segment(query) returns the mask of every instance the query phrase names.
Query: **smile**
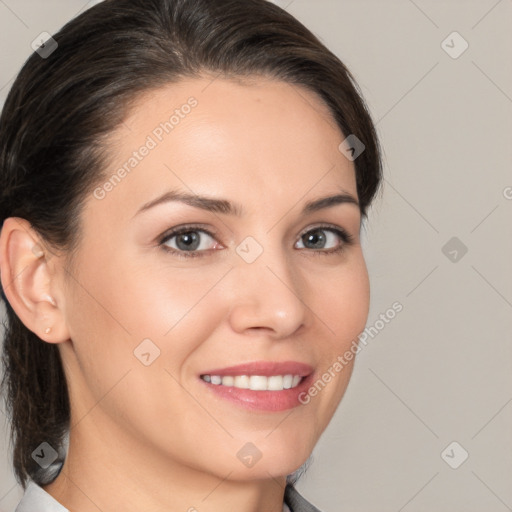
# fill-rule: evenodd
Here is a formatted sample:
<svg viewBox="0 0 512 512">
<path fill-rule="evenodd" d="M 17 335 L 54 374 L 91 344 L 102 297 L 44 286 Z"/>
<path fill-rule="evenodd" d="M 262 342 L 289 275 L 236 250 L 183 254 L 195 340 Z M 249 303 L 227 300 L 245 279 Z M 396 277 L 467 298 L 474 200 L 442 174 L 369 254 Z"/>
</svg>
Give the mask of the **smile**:
<svg viewBox="0 0 512 512">
<path fill-rule="evenodd" d="M 285 389 L 292 389 L 299 385 L 302 378 L 300 375 L 291 375 L 293 374 L 264 376 L 258 375 L 239 375 L 235 376 L 229 375 L 223 376 L 206 374 L 200 376 L 204 381 L 215 385 L 234 387 L 240 389 L 249 389 L 255 391 L 281 391 Z"/>
</svg>

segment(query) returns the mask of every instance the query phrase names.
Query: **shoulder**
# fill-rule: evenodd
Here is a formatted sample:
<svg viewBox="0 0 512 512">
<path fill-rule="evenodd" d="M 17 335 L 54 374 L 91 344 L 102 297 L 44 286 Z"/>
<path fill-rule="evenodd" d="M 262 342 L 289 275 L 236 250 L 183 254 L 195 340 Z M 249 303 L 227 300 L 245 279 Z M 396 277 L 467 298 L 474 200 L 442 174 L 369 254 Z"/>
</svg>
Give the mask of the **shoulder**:
<svg viewBox="0 0 512 512">
<path fill-rule="evenodd" d="M 14 512 L 69 512 L 69 510 L 63 506 L 41 487 L 33 481 L 30 481 L 27 486 L 20 502 Z"/>
<path fill-rule="evenodd" d="M 289 483 L 286 486 L 284 500 L 291 510 L 291 512 L 322 512 L 314 506 L 303 497 L 302 497 L 293 484 Z"/>
</svg>

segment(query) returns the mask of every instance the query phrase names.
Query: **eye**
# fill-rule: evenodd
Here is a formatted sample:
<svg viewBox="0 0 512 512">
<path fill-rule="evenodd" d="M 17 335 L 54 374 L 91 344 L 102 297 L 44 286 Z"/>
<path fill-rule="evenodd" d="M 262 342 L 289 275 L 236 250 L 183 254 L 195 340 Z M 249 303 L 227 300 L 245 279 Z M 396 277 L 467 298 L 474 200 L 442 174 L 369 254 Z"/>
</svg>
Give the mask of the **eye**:
<svg viewBox="0 0 512 512">
<path fill-rule="evenodd" d="M 309 230 L 300 236 L 298 244 L 302 244 L 302 248 L 311 249 L 320 254 L 329 254 L 338 253 L 344 250 L 346 245 L 349 245 L 353 243 L 353 236 L 343 229 L 339 227 L 324 226 L 320 226 Z M 338 240 L 341 239 L 341 244 Z"/>
<path fill-rule="evenodd" d="M 218 247 L 218 243 L 215 239 L 213 234 L 204 229 L 192 226 L 182 226 L 181 228 L 177 228 L 166 234 L 160 242 L 160 245 L 167 251 L 175 254 L 180 257 L 191 257 L 202 256 L 201 253 L 210 249 L 214 249 Z"/>
</svg>

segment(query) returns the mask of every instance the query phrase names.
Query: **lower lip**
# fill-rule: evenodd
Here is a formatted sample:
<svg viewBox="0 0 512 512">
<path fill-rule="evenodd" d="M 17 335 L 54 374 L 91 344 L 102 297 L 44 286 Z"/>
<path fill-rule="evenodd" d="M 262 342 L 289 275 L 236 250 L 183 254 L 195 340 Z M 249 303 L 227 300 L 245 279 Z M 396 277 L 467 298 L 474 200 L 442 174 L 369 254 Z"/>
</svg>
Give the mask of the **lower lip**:
<svg viewBox="0 0 512 512">
<path fill-rule="evenodd" d="M 246 409 L 276 412 L 294 408 L 302 404 L 299 399 L 300 393 L 305 393 L 310 386 L 310 383 L 313 379 L 313 373 L 306 377 L 294 388 L 277 391 L 270 391 L 243 389 L 237 388 L 233 386 L 228 386 L 212 384 L 200 379 L 213 393 Z"/>
</svg>

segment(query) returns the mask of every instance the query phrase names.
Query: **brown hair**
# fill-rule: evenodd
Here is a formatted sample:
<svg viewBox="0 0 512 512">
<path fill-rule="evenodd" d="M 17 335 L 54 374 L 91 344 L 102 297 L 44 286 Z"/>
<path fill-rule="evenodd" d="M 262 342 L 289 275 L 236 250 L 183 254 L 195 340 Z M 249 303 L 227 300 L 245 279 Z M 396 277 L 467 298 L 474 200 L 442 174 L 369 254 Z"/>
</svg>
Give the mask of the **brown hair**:
<svg viewBox="0 0 512 512">
<path fill-rule="evenodd" d="M 9 217 L 25 218 L 49 246 L 72 253 L 80 237 L 80 211 L 85 200 L 102 176 L 109 148 L 101 142 L 122 122 L 137 94 L 186 78 L 198 77 L 202 71 L 234 78 L 264 75 L 303 86 L 316 93 L 326 103 L 342 133 L 355 135 L 366 147 L 355 161 L 357 191 L 363 217 L 379 187 L 381 179 L 381 155 L 375 129 L 356 82 L 342 62 L 293 16 L 267 0 L 105 0 L 73 19 L 54 35 L 59 47 L 49 55 L 32 54 L 21 69 L 7 97 L 0 119 L 0 222 Z M 21 322 L 1 290 L 7 313 L 2 361 L 4 374 L 1 385 L 10 419 L 14 469 L 17 480 L 25 488 L 29 477 L 39 484 L 47 484 L 56 477 L 55 471 L 41 469 L 32 456 L 33 451 L 44 441 L 59 451 L 58 463 L 64 460 L 66 435 L 69 429 L 70 409 L 67 387 L 57 345 L 44 342 Z"/>
</svg>

